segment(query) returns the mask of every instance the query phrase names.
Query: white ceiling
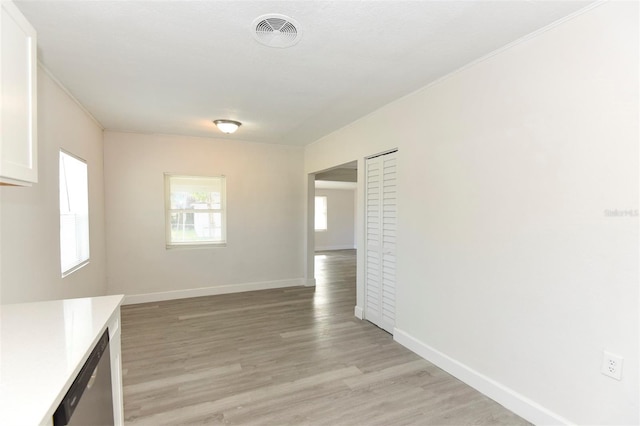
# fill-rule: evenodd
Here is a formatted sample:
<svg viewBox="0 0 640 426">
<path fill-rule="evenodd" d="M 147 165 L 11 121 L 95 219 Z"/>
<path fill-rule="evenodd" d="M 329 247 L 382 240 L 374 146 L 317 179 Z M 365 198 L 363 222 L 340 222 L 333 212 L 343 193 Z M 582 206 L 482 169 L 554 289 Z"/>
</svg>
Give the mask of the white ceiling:
<svg viewBox="0 0 640 426">
<path fill-rule="evenodd" d="M 17 4 L 38 31 L 40 61 L 87 109 L 106 129 L 113 130 L 231 138 L 258 142 L 305 145 L 458 68 L 587 5 L 590 1 L 517 0 L 513 1 L 268 1 L 47 1 L 17 0 Z M 254 39 L 249 27 L 255 18 L 266 13 L 286 13 L 298 22 L 303 33 L 301 41 L 290 49 L 276 49 L 263 46 Z M 217 131 L 211 121 L 218 118 L 234 119 L 245 123 L 235 135 L 227 136 Z"/>
</svg>

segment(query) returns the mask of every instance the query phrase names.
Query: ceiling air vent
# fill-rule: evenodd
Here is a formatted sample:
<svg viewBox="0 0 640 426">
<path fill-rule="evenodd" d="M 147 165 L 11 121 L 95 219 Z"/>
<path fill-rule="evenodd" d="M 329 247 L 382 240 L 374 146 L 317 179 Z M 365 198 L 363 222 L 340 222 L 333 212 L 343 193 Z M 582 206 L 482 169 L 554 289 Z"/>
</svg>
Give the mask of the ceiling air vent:
<svg viewBox="0 0 640 426">
<path fill-rule="evenodd" d="M 260 43 L 270 47 L 281 48 L 286 48 L 295 45 L 300 39 L 302 35 L 299 24 L 294 20 L 287 16 L 279 14 L 267 14 L 259 17 L 254 20 L 252 26 L 252 31 L 255 38 Z"/>
</svg>

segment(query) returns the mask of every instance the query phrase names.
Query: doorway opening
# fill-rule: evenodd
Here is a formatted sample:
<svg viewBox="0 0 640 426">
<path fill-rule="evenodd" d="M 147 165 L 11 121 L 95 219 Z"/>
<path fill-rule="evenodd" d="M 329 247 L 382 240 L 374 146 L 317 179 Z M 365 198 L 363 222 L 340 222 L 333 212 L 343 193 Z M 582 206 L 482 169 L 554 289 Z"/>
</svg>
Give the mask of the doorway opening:
<svg viewBox="0 0 640 426">
<path fill-rule="evenodd" d="M 353 161 L 316 174 L 314 185 L 314 235 L 314 252 L 325 251 L 355 249 L 357 244 L 356 237 L 357 181 L 357 161 Z"/>
<path fill-rule="evenodd" d="M 357 190 L 358 172 L 358 161 L 352 161 L 316 173 L 313 179 L 309 202 L 310 214 L 310 233 L 313 239 L 313 243 L 309 245 L 313 255 L 313 277 L 318 291 L 322 286 L 339 285 L 329 276 L 337 263 L 348 258 L 355 262 L 357 246 L 358 202 Z M 341 271 L 350 275 L 351 271 Z"/>
</svg>

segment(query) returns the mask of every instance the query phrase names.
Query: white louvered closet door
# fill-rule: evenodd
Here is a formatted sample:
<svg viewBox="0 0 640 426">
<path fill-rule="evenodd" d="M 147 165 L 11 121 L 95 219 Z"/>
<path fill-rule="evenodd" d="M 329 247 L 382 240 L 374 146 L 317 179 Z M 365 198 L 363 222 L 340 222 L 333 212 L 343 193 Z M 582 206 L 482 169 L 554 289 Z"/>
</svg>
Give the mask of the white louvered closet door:
<svg viewBox="0 0 640 426">
<path fill-rule="evenodd" d="M 393 152 L 366 160 L 366 210 L 365 227 L 366 231 L 365 276 L 365 318 L 388 332 L 392 333 L 395 325 L 396 264 L 397 211 L 396 182 L 397 152 Z"/>
</svg>

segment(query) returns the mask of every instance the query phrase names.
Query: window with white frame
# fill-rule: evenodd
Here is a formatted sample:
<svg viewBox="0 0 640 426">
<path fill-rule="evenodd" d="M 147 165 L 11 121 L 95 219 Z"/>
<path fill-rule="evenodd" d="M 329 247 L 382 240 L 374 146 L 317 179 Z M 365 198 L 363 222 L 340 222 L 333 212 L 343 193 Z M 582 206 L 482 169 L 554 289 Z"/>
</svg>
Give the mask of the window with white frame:
<svg viewBox="0 0 640 426">
<path fill-rule="evenodd" d="M 60 237 L 61 271 L 63 277 L 73 272 L 88 263 L 90 255 L 89 242 L 88 185 L 88 171 L 86 162 L 64 151 L 60 151 L 59 164 L 59 189 L 60 211 Z"/>
<path fill-rule="evenodd" d="M 180 175 L 165 174 L 166 212 L 166 241 L 167 247 L 198 245 L 222 245 L 226 244 L 225 177 L 186 176 Z"/>
<path fill-rule="evenodd" d="M 315 231 L 327 231 L 327 196 L 315 196 Z"/>
</svg>

